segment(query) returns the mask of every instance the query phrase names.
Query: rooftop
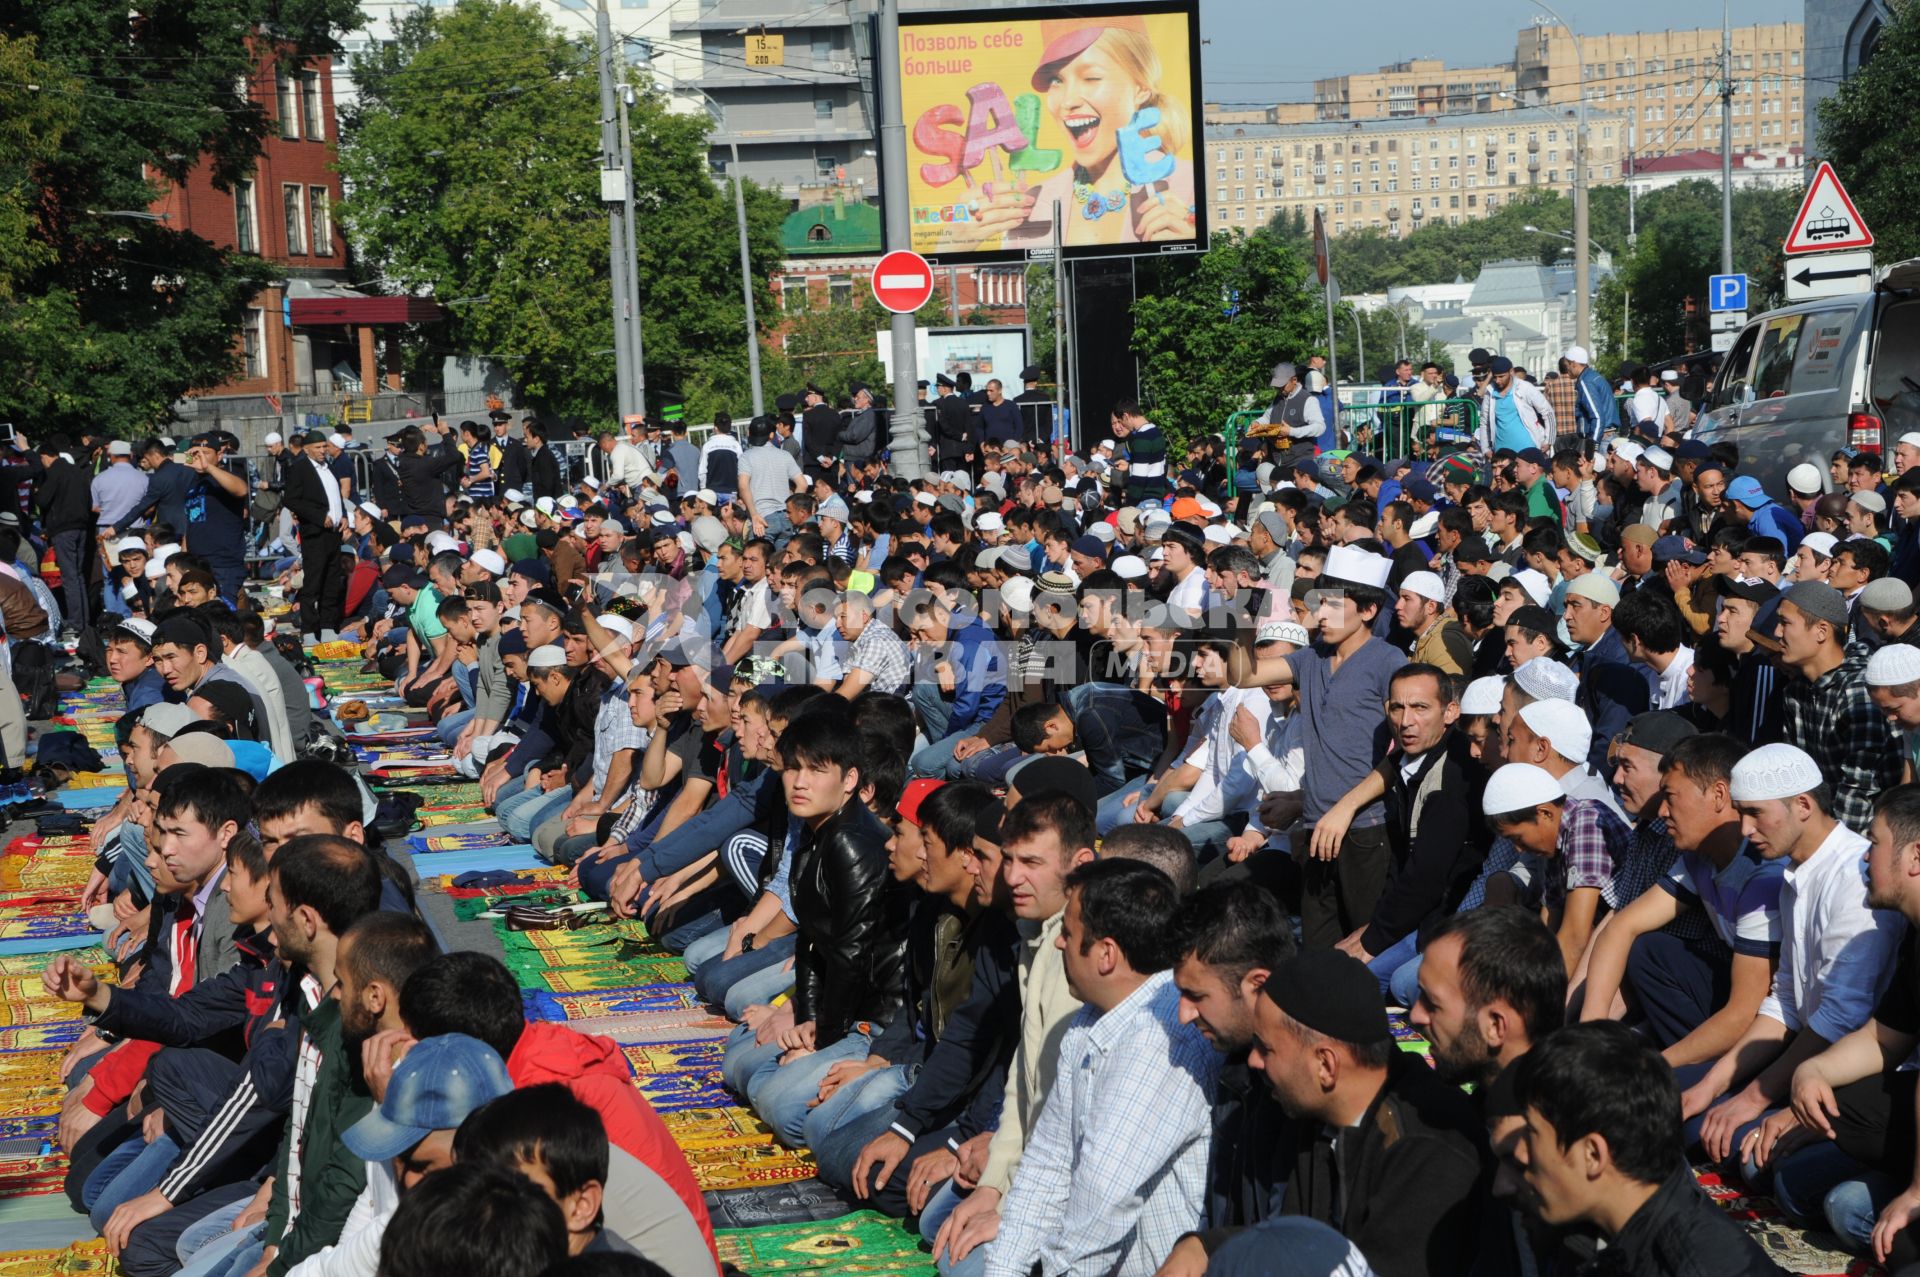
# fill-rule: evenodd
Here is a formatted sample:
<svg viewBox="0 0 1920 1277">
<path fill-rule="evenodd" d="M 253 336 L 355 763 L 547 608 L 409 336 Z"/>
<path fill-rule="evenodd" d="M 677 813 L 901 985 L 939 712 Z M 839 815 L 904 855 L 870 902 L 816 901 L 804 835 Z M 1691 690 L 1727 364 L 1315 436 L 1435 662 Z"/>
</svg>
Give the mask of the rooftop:
<svg viewBox="0 0 1920 1277">
<path fill-rule="evenodd" d="M 1428 129 L 1500 128 L 1566 124 L 1578 114 L 1573 104 L 1553 107 L 1526 107 L 1490 112 L 1478 112 L 1396 118 L 1326 121 L 1281 125 L 1260 123 L 1209 125 L 1204 133 L 1208 141 L 1269 138 L 1342 137 L 1357 134 L 1399 134 Z M 1614 113 L 1588 109 L 1589 122 L 1615 122 L 1625 118 Z"/>
</svg>

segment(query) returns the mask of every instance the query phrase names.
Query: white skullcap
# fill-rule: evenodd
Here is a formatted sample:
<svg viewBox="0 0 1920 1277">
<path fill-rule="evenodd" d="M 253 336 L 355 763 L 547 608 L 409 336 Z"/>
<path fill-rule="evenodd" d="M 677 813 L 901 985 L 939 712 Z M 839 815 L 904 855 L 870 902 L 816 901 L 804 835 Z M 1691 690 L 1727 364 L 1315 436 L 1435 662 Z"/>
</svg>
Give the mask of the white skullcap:
<svg viewBox="0 0 1920 1277">
<path fill-rule="evenodd" d="M 510 503 L 517 504 L 524 504 L 526 499 L 524 494 L 520 489 L 514 488 L 505 489 L 504 495 L 504 499 Z"/>
<path fill-rule="evenodd" d="M 1565 796 L 1561 783 L 1543 768 L 1528 763 L 1508 763 L 1499 768 L 1488 780 L 1483 797 L 1483 811 L 1488 817 L 1528 811 L 1536 807 L 1561 801 Z"/>
<path fill-rule="evenodd" d="M 1831 557 L 1839 543 L 1837 538 L 1830 533 L 1816 531 L 1807 534 L 1801 541 L 1802 546 L 1810 547 L 1818 554 L 1824 557 Z"/>
<path fill-rule="evenodd" d="M 1531 702 L 1519 711 L 1520 716 L 1534 734 L 1546 740 L 1555 753 L 1570 762 L 1584 762 L 1592 746 L 1593 731 L 1587 715 L 1570 701 L 1554 699 Z"/>
<path fill-rule="evenodd" d="M 566 658 L 564 648 L 555 644 L 546 644 L 537 647 L 527 655 L 528 669 L 533 670 L 559 668 L 566 665 Z"/>
<path fill-rule="evenodd" d="M 1212 544 L 1223 545 L 1231 543 L 1233 535 L 1231 528 L 1221 525 L 1211 525 L 1203 530 L 1204 541 Z"/>
<path fill-rule="evenodd" d="M 342 434 L 336 432 L 328 436 L 327 442 L 331 445 L 337 447 L 344 448 L 347 442 L 345 438 Z"/>
<path fill-rule="evenodd" d="M 1587 572 L 1576 578 L 1569 584 L 1566 592 L 1568 596 L 1579 596 L 1599 605 L 1613 607 L 1618 605 L 1621 597 L 1618 587 L 1609 577 L 1598 572 Z"/>
<path fill-rule="evenodd" d="M 1309 645 L 1310 639 L 1305 627 L 1293 621 L 1273 621 L 1261 625 L 1256 634 L 1256 643 L 1285 642 L 1297 648 L 1303 648 Z"/>
<path fill-rule="evenodd" d="M 264 439 L 264 444 L 269 445 L 283 442 L 283 436 L 277 432 L 269 432 Z"/>
<path fill-rule="evenodd" d="M 471 554 L 469 561 L 496 577 L 506 574 L 507 565 L 503 557 L 492 549 L 480 549 Z"/>
<path fill-rule="evenodd" d="M 1517 668 L 1512 677 L 1517 687 L 1536 701 L 1557 700 L 1571 703 L 1575 700 L 1579 679 L 1570 669 L 1558 661 L 1546 656 L 1535 656 Z"/>
<path fill-rule="evenodd" d="M 1322 574 L 1342 581 L 1383 589 L 1394 564 L 1389 559 L 1349 545 L 1340 545 L 1330 549 Z"/>
<path fill-rule="evenodd" d="M 1115 530 L 1113 526 L 1103 521 L 1097 521 L 1087 528 L 1087 534 L 1108 544 L 1112 544 L 1115 540 Z"/>
<path fill-rule="evenodd" d="M 1543 574 L 1533 568 L 1522 568 L 1512 572 L 1507 579 L 1521 588 L 1535 606 L 1544 605 L 1551 592 L 1551 584 Z"/>
<path fill-rule="evenodd" d="M 522 512 L 518 518 L 521 525 L 529 529 L 538 529 L 539 514 L 534 510 L 530 509 Z"/>
<path fill-rule="evenodd" d="M 1809 755 L 1797 747 L 1782 742 L 1762 746 L 1748 754 L 1735 765 L 1731 773 L 1730 796 L 1735 802 L 1752 802 L 1787 799 L 1812 791 L 1824 783 L 1820 768 Z"/>
<path fill-rule="evenodd" d="M 449 534 L 443 531 L 435 531 L 428 537 L 428 544 L 430 551 L 436 554 L 450 552 L 458 553 L 459 542 Z"/>
<path fill-rule="evenodd" d="M 537 511 L 551 517 L 556 507 L 555 501 L 550 497 L 543 496 L 534 503 Z"/>
<path fill-rule="evenodd" d="M 1630 464 L 1636 462 L 1641 456 L 1644 450 L 1642 446 L 1630 440 L 1622 440 L 1616 439 L 1613 448 L 1614 454 Z"/>
<path fill-rule="evenodd" d="M 384 520 L 383 510 L 377 505 L 371 502 L 363 502 L 357 507 L 376 522 Z"/>
<path fill-rule="evenodd" d="M 626 642 L 632 642 L 634 628 L 632 622 L 626 618 L 615 615 L 603 615 L 596 618 L 601 628 Z"/>
<path fill-rule="evenodd" d="M 921 492 L 915 494 L 914 501 L 917 504 L 929 507 L 934 507 L 938 505 L 938 500 L 936 496 L 930 493 Z"/>
<path fill-rule="evenodd" d="M 1137 555 L 1122 555 L 1113 560 L 1109 566 L 1122 580 L 1135 580 L 1144 578 L 1148 573 L 1148 565 Z"/>
<path fill-rule="evenodd" d="M 974 520 L 974 527 L 976 531 L 987 532 L 998 532 L 1004 529 L 1004 521 L 1001 515 L 994 511 L 988 511 L 977 514 Z"/>
<path fill-rule="evenodd" d="M 1445 606 L 1447 600 L 1444 583 L 1437 574 L 1426 570 L 1418 570 L 1409 574 L 1401 582 L 1400 589 Z"/>
<path fill-rule="evenodd" d="M 1437 528 L 1439 515 L 1439 510 L 1431 510 L 1416 519 L 1409 529 L 1409 535 L 1415 539 L 1423 539 L 1434 534 Z"/>
<path fill-rule="evenodd" d="M 1867 685 L 1871 687 L 1900 687 L 1920 683 L 1920 649 L 1904 643 L 1890 643 L 1873 652 L 1868 661 L 1865 673 Z"/>
<path fill-rule="evenodd" d="M 1649 446 L 1644 449 L 1640 459 L 1650 466 L 1662 471 L 1671 471 L 1673 467 L 1673 457 L 1664 449 L 1657 446 Z"/>
<path fill-rule="evenodd" d="M 148 548 L 142 539 L 135 537 L 126 537 L 115 543 L 113 550 L 116 557 L 130 552 L 148 554 Z"/>
<path fill-rule="evenodd" d="M 1591 357 L 1589 352 L 1585 347 L 1578 345 L 1572 345 L 1567 348 L 1564 354 L 1565 359 L 1569 362 L 1587 365 L 1591 363 Z"/>
<path fill-rule="evenodd" d="M 998 589 L 1001 599 L 1010 609 L 1023 612 L 1031 609 L 1034 595 L 1034 584 L 1030 578 L 1016 576 L 1011 578 Z"/>
<path fill-rule="evenodd" d="M 1505 679 L 1498 675 L 1489 675 L 1473 680 L 1467 687 L 1461 698 L 1460 705 L 1461 713 L 1466 715 L 1489 716 L 1497 713 L 1502 709 Z"/>
<path fill-rule="evenodd" d="M 1809 463 L 1802 463 L 1790 468 L 1785 479 L 1790 489 L 1803 495 L 1816 495 L 1822 490 L 1822 471 Z M 1902 438 L 1901 442 L 1920 441 L 1920 437 L 1909 435 Z"/>
</svg>

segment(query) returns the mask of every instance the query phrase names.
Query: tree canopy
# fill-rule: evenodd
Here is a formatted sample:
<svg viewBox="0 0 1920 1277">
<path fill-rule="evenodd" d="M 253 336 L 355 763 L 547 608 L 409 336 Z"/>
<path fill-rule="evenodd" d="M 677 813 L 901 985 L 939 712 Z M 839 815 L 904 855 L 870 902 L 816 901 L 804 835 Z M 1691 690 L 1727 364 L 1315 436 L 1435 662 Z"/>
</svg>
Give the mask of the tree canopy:
<svg viewBox="0 0 1920 1277">
<path fill-rule="evenodd" d="M 41 433 L 91 427 L 129 434 L 167 421 L 171 404 L 187 391 L 217 384 L 234 370 L 235 338 L 247 303 L 271 275 L 257 258 L 225 251 L 166 222 L 121 216 L 143 213 L 159 192 L 158 178 L 179 183 L 202 162 L 219 190 L 253 170 L 268 123 L 258 64 L 268 53 L 288 68 L 337 50 L 334 35 L 360 22 L 355 0 L 177 0 L 157 8 L 107 0 L 40 0 L 10 7 L 0 34 L 0 361 L 0 418 Z"/>
<path fill-rule="evenodd" d="M 1920 5 L 1897 5 L 1868 62 L 1821 104 L 1818 132 L 1822 154 L 1832 162 L 1876 239 L 1876 260 L 1890 263 L 1920 256 L 1920 125 L 1904 108 L 1920 75 Z"/>
<path fill-rule="evenodd" d="M 567 37 L 534 5 L 493 0 L 463 0 L 450 9 L 419 8 L 403 20 L 395 42 L 354 61 L 361 99 L 344 117 L 340 165 L 351 194 L 339 213 L 368 267 L 394 284 L 456 302 L 422 355 L 451 351 L 483 353 L 504 365 L 525 399 L 541 410 L 605 419 L 614 411 L 615 386 L 607 219 L 599 197 L 600 101 L 593 43 Z M 707 120 L 672 112 L 661 95 L 638 87 L 631 115 L 636 234 L 648 397 L 682 399 L 695 419 L 747 402 L 745 322 L 732 191 L 714 183 L 707 162 Z M 749 242 L 759 315 L 774 315 L 768 281 L 777 266 L 784 200 L 748 186 Z"/>
</svg>

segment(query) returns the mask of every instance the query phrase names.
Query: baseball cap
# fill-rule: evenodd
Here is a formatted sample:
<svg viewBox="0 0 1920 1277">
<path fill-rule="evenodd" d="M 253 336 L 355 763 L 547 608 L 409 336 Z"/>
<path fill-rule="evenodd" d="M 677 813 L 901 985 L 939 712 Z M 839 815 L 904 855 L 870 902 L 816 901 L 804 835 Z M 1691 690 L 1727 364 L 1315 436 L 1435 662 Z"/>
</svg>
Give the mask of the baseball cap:
<svg viewBox="0 0 1920 1277">
<path fill-rule="evenodd" d="M 1751 476 L 1739 476 L 1729 483 L 1725 492 L 1726 499 L 1737 502 L 1756 510 L 1772 503 L 1759 481 Z"/>
<path fill-rule="evenodd" d="M 201 721 L 195 713 L 185 705 L 166 702 L 159 702 L 149 706 L 143 711 L 139 720 L 140 725 L 159 737 L 169 739 L 190 724 Z"/>
<path fill-rule="evenodd" d="M 1681 741 L 1698 734 L 1698 728 L 1681 715 L 1670 711 L 1653 711 L 1634 716 L 1617 739 L 1620 744 L 1634 746 L 1664 757 Z"/>
<path fill-rule="evenodd" d="M 894 808 L 901 818 L 917 827 L 921 826 L 920 809 L 927 797 L 947 782 L 941 779 L 921 778 L 908 782 Z"/>
<path fill-rule="evenodd" d="M 408 1151 L 434 1131 L 456 1129 L 474 1110 L 515 1088 L 500 1055 L 482 1041 L 464 1034 L 450 1033 L 419 1040 L 394 1068 L 383 1103 L 340 1134 L 342 1141 L 354 1155 L 373 1162 L 387 1161 Z"/>
<path fill-rule="evenodd" d="M 1808 581 L 1795 584 L 1783 593 L 1783 601 L 1792 604 L 1811 620 L 1824 621 L 1833 627 L 1837 635 L 1844 639 L 1849 621 L 1848 605 L 1844 596 L 1834 587 L 1819 581 Z"/>
</svg>

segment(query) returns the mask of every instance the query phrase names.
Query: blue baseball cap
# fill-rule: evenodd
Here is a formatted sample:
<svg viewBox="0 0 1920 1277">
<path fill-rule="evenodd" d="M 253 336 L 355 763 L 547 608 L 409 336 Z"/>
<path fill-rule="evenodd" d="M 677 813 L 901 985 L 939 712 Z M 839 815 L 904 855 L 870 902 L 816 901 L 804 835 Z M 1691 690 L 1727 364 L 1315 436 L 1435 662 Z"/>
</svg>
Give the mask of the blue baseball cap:
<svg viewBox="0 0 1920 1277">
<path fill-rule="evenodd" d="M 1751 476 L 1740 476 L 1731 481 L 1725 491 L 1726 499 L 1738 502 L 1752 509 L 1757 510 L 1771 504 L 1759 481 Z"/>
<path fill-rule="evenodd" d="M 1704 564 L 1707 558 L 1705 551 L 1691 545 L 1682 536 L 1668 535 L 1657 539 L 1652 547 L 1652 557 L 1656 563 L 1676 561 L 1696 566 Z"/>
<path fill-rule="evenodd" d="M 341 1138 L 352 1153 L 367 1161 L 384 1161 L 400 1156 L 435 1131 L 457 1129 L 471 1112 L 515 1088 L 503 1061 L 491 1047 L 470 1036 L 456 1033 L 427 1038 L 413 1046 L 394 1069 L 382 1104 L 343 1132 Z"/>
</svg>

